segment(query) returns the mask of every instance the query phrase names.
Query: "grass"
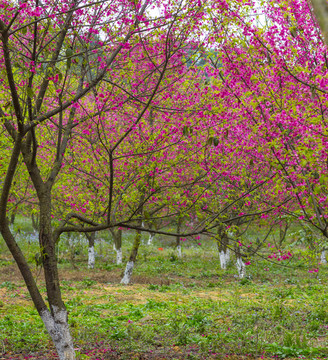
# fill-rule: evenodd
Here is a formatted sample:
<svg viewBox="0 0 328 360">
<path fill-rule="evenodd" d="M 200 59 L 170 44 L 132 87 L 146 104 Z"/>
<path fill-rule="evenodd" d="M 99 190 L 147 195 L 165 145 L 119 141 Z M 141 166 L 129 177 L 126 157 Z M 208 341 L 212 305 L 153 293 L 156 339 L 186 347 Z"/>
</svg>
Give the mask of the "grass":
<svg viewBox="0 0 328 360">
<path fill-rule="evenodd" d="M 79 359 L 131 359 L 136 358 L 161 359 L 216 359 L 269 358 L 320 359 L 328 357 L 328 312 L 327 283 L 328 267 L 320 266 L 319 273 L 309 273 L 307 268 L 300 267 L 302 259 L 293 260 L 288 268 L 256 258 L 247 268 L 248 278 L 242 280 L 236 279 L 236 268 L 231 264 L 226 271 L 220 270 L 217 252 L 213 243 L 202 239 L 200 247 L 195 242 L 185 246 L 182 260 L 176 257 L 172 248 L 167 247 L 167 239 L 157 239 L 152 247 L 142 245 L 133 277 L 134 285 L 124 286 L 118 284 L 125 266 L 115 266 L 115 256 L 106 234 L 101 234 L 105 241 L 98 242 L 96 250 L 98 254 L 96 269 L 91 271 L 86 268 L 87 243 L 83 240 L 76 240 L 71 247 L 63 240 L 59 249 L 59 266 L 63 295 L 69 314 L 69 321 Z M 0 243 L 3 250 L 0 265 L 0 350 L 3 358 L 13 358 L 18 354 L 48 354 L 53 349 L 52 344 L 4 245 Z M 23 250 L 30 260 L 42 292 L 45 296 L 45 289 L 42 278 L 33 262 L 33 254 L 37 252 L 37 243 L 28 240 L 28 236 L 20 240 Z M 127 258 L 133 235 L 125 236 L 123 252 Z"/>
</svg>

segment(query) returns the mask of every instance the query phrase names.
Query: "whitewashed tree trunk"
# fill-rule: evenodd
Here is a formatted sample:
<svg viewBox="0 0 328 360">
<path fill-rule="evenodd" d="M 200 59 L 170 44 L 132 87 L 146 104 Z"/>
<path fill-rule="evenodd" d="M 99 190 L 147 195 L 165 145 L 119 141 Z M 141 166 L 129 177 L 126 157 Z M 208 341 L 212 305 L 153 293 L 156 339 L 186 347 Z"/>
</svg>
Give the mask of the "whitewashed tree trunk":
<svg viewBox="0 0 328 360">
<path fill-rule="evenodd" d="M 88 268 L 90 269 L 94 269 L 95 263 L 95 253 L 94 246 L 90 246 L 88 249 Z"/>
<path fill-rule="evenodd" d="M 228 264 L 230 260 L 230 251 L 228 247 L 229 243 L 229 238 L 226 231 L 225 227 L 223 225 L 219 225 L 217 231 L 217 244 L 219 253 L 220 263 L 221 269 L 226 270 Z"/>
<path fill-rule="evenodd" d="M 133 244 L 129 258 L 129 260 L 127 263 L 125 270 L 124 275 L 121 281 L 121 284 L 129 284 L 131 279 L 134 266 L 135 263 L 137 259 L 138 251 L 141 241 L 141 232 L 140 230 L 136 230 L 136 234 L 135 235 Z M 138 226 L 141 222 L 140 220 Z M 143 199 L 142 197 L 141 200 Z"/>
<path fill-rule="evenodd" d="M 115 230 L 111 230 L 114 242 L 113 243 L 113 248 L 116 253 L 116 264 L 119 265 L 122 263 L 122 230 L 120 229 L 116 231 Z"/>
<path fill-rule="evenodd" d="M 178 244 L 177 249 L 178 258 L 182 258 L 182 252 L 181 245 L 179 245 Z"/>
<path fill-rule="evenodd" d="M 230 249 L 227 249 L 226 252 L 226 264 L 228 265 L 230 262 Z"/>
<path fill-rule="evenodd" d="M 230 259 L 230 253 L 229 249 L 226 249 L 226 251 L 222 250 L 219 254 L 220 260 L 221 269 L 226 270 L 228 263 L 229 265 Z"/>
<path fill-rule="evenodd" d="M 68 242 L 70 247 L 73 248 L 74 246 L 74 240 L 75 240 L 71 235 L 70 233 L 68 236 Z"/>
<path fill-rule="evenodd" d="M 121 284 L 125 284 L 126 285 L 130 283 L 131 278 L 134 266 L 134 262 L 132 261 L 128 261 L 125 270 L 124 275 L 121 281 Z"/>
<path fill-rule="evenodd" d="M 220 251 L 219 253 L 220 263 L 221 269 L 226 270 L 226 260 L 225 253 L 224 251 Z"/>
<path fill-rule="evenodd" d="M 238 274 L 240 279 L 244 278 L 246 275 L 246 268 L 245 264 L 242 259 L 241 257 L 237 257 L 236 263 L 237 271 L 238 269 Z"/>
<path fill-rule="evenodd" d="M 327 264 L 326 255 L 326 250 L 322 250 L 320 260 L 321 264 Z"/>
<path fill-rule="evenodd" d="M 60 360 L 75 360 L 75 353 L 72 339 L 70 333 L 67 318 L 67 311 L 53 306 L 53 317 L 49 310 L 43 310 L 40 315 L 43 321 L 45 326 L 51 337 L 54 343 Z"/>
<path fill-rule="evenodd" d="M 155 236 L 155 234 L 151 233 L 150 232 L 148 240 L 147 245 L 150 245 L 148 246 L 152 245 L 152 242 Z"/>
<path fill-rule="evenodd" d="M 116 264 L 118 265 L 122 264 L 122 248 L 118 249 L 116 249 Z"/>
<path fill-rule="evenodd" d="M 87 233 L 85 234 L 88 240 L 88 268 L 90 269 L 94 269 L 95 263 L 95 247 L 94 249 L 95 243 L 95 238 L 96 234 L 97 233 L 93 232 L 89 234 Z"/>
<path fill-rule="evenodd" d="M 176 237 L 176 249 L 178 258 L 182 258 L 181 243 L 179 234 L 180 232 L 182 221 L 182 220 L 178 215 L 177 222 L 177 233 L 178 235 Z"/>
<path fill-rule="evenodd" d="M 122 264 L 123 255 L 122 254 L 122 248 L 117 248 L 114 242 L 113 247 L 113 248 L 116 253 L 116 265 L 118 265 Z"/>
</svg>

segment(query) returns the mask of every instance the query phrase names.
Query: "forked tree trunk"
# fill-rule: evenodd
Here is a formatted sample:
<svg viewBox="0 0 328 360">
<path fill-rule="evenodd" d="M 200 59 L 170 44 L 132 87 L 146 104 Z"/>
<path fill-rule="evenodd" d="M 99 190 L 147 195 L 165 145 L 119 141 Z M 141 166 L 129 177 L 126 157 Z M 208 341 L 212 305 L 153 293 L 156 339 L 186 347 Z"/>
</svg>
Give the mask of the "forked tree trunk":
<svg viewBox="0 0 328 360">
<path fill-rule="evenodd" d="M 94 269 L 95 263 L 95 232 L 91 232 L 90 234 L 86 233 L 86 236 L 88 240 L 88 268 L 90 269 Z"/>
<path fill-rule="evenodd" d="M 230 251 L 228 247 L 229 243 L 229 238 L 227 234 L 226 230 L 224 226 L 220 225 L 218 228 L 217 243 L 219 253 L 220 263 L 221 269 L 226 270 L 228 263 L 229 265 L 230 259 Z"/>
<path fill-rule="evenodd" d="M 125 270 L 124 275 L 121 281 L 121 284 L 125 284 L 126 285 L 130 283 L 134 266 L 135 264 L 141 240 L 141 231 L 137 229 L 136 234 L 134 240 L 133 246 L 130 255 L 129 260 L 127 263 Z"/>
<path fill-rule="evenodd" d="M 116 264 L 118 265 L 122 264 L 122 229 L 118 229 L 116 232 L 114 229 L 112 229 L 110 230 L 113 237 L 114 243 L 114 249 L 116 252 Z"/>
</svg>

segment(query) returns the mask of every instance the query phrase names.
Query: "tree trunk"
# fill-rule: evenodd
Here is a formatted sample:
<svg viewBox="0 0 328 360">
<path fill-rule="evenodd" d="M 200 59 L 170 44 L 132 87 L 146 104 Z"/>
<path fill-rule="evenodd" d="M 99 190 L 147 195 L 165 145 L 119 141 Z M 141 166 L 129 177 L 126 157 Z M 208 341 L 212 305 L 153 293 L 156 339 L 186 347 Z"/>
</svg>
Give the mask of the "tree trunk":
<svg viewBox="0 0 328 360">
<path fill-rule="evenodd" d="M 326 249 L 322 249 L 322 250 L 320 258 L 320 263 L 323 264 L 327 264 L 326 255 Z"/>
<path fill-rule="evenodd" d="M 136 260 L 141 240 L 141 231 L 137 229 L 133 245 L 129 259 L 125 269 L 124 275 L 121 281 L 121 284 L 125 284 L 126 285 L 130 283 L 133 270 Z"/>
<path fill-rule="evenodd" d="M 154 241 L 155 234 L 154 233 L 150 233 L 149 236 L 147 244 L 148 246 L 152 245 L 153 239 Z"/>
<path fill-rule="evenodd" d="M 36 217 L 33 213 L 31 214 L 32 226 L 35 232 L 37 232 L 39 228 L 39 220 L 37 214 Z"/>
<path fill-rule="evenodd" d="M 44 270 L 47 291 L 47 295 L 50 307 L 49 311 L 40 293 L 28 264 L 11 231 L 6 216 L 7 203 L 12 181 L 17 167 L 17 164 L 21 149 L 21 136 L 16 137 L 10 161 L 1 192 L 0 201 L 0 231 L 23 277 L 34 304 L 48 331 L 53 340 L 59 356 L 60 360 L 75 360 L 75 354 L 72 340 L 70 336 L 67 321 L 67 313 L 63 302 L 61 296 L 58 277 L 57 262 L 55 251 L 55 242 L 53 241 L 51 225 L 51 189 L 46 187 L 41 181 L 37 167 L 35 166 L 29 168 L 29 173 L 38 173 L 38 187 L 35 187 L 38 192 L 38 196 L 40 201 L 40 222 L 39 235 L 40 253 Z"/>
<path fill-rule="evenodd" d="M 279 232 L 279 247 L 282 247 L 283 241 L 285 240 L 286 236 L 289 226 L 289 224 L 287 220 L 283 229 L 280 225 Z"/>
<path fill-rule="evenodd" d="M 241 253 L 239 244 L 237 242 L 235 246 L 236 260 L 236 266 L 238 271 L 238 275 L 240 279 L 244 278 L 246 275 L 246 267 L 244 262 L 243 261 Z"/>
<path fill-rule="evenodd" d="M 51 305 L 52 313 L 47 309 L 40 313 L 40 315 L 44 323 L 46 328 L 52 339 L 54 343 L 60 360 L 75 360 L 75 353 L 72 340 L 69 329 L 67 313 L 66 309 L 61 308 L 61 309 Z"/>
<path fill-rule="evenodd" d="M 218 228 L 217 244 L 219 253 L 221 269 L 226 270 L 227 266 L 230 261 L 230 251 L 228 247 L 229 243 L 229 238 L 226 232 L 226 230 L 224 226 L 220 225 Z"/>
<path fill-rule="evenodd" d="M 12 225 L 14 224 L 17 211 L 17 208 L 15 208 L 12 212 L 10 218 L 10 224 Z"/>
<path fill-rule="evenodd" d="M 40 315 L 56 347 L 60 360 L 75 360 L 75 353 L 72 339 L 70 333 L 67 318 L 67 312 L 61 296 L 61 292 L 59 282 L 57 262 L 55 250 L 55 242 L 53 238 L 51 222 L 51 196 L 49 190 L 40 200 L 40 226 L 39 233 L 40 253 L 42 261 L 50 310 L 46 309 L 42 309 Z"/>
<path fill-rule="evenodd" d="M 116 231 L 113 229 L 110 230 L 113 237 L 114 243 L 114 249 L 116 252 L 116 264 L 118 265 L 122 264 L 122 231 L 123 230 L 119 229 Z"/>
<path fill-rule="evenodd" d="M 182 258 L 182 251 L 181 246 L 180 235 L 181 221 L 180 216 L 177 221 L 177 233 L 178 235 L 176 237 L 176 249 L 178 257 L 178 258 Z"/>
<path fill-rule="evenodd" d="M 95 242 L 95 232 L 93 232 L 89 234 L 87 232 L 86 234 L 88 241 L 88 268 L 90 269 L 94 269 L 95 263 L 95 248 L 94 250 Z"/>
<path fill-rule="evenodd" d="M 58 276 L 57 263 L 55 253 L 55 245 L 52 240 L 51 221 L 51 212 L 46 210 L 50 207 L 50 201 L 45 201 L 41 206 L 42 220 L 40 224 L 39 240 L 40 244 L 40 253 L 45 275 L 48 301 L 51 311 L 49 311 L 40 293 L 28 264 L 15 239 L 10 230 L 8 222 L 5 217 L 1 217 L 0 222 L 0 231 L 11 253 L 17 264 L 26 284 L 33 302 L 46 328 L 54 343 L 60 360 L 75 360 L 75 353 L 71 336 L 69 330 L 67 319 L 67 313 L 61 297 Z"/>
<path fill-rule="evenodd" d="M 178 258 L 182 258 L 182 249 L 180 244 L 180 240 L 179 243 L 176 248 L 178 256 Z"/>
</svg>

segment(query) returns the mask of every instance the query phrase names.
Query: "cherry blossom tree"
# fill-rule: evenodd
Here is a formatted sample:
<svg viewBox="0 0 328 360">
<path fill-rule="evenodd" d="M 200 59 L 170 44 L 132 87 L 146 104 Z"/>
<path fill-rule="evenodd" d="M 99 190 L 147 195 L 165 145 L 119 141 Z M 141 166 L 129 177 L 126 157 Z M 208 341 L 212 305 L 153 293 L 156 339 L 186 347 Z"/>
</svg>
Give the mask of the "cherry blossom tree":
<svg viewBox="0 0 328 360">
<path fill-rule="evenodd" d="M 116 148 L 134 131 L 154 100 L 155 96 L 162 96 L 166 86 L 175 80 L 174 60 L 191 33 L 197 50 L 196 30 L 201 24 L 202 10 L 199 2 L 170 2 L 166 3 L 121 1 L 100 3 L 83 1 L 56 2 L 35 0 L 17 3 L 4 2 L 0 4 L 0 21 L 1 59 L 0 64 L 2 97 L 0 111 L 3 127 L 2 137 L 8 146 L 8 160 L 3 164 L 6 168 L 1 186 L 0 211 L 0 231 L 20 270 L 35 305 L 56 347 L 60 359 L 75 359 L 74 348 L 67 321 L 67 313 L 61 295 L 55 250 L 56 242 L 63 231 L 84 231 L 87 223 L 89 233 L 111 227 L 112 223 L 113 176 L 109 161 L 108 176 L 111 184 L 106 199 L 106 214 L 101 223 L 84 215 L 84 208 L 76 209 L 65 217 L 65 225 L 53 229 L 52 212 L 53 190 L 57 185 L 68 154 L 72 150 L 68 145 L 81 131 L 87 133 L 86 125 L 94 119 L 100 119 L 105 123 L 113 111 L 127 103 L 139 102 L 139 106 L 132 108 L 133 118 L 128 120 L 117 143 Z M 44 271 L 49 308 L 40 292 L 29 267 L 10 229 L 7 217 L 8 201 L 10 197 L 20 161 L 23 161 L 36 193 L 39 206 L 39 232 L 40 254 Z M 145 64 L 139 77 L 130 76 L 135 71 L 131 52 L 139 43 L 145 50 L 143 60 Z M 68 221 L 76 218 L 75 225 L 70 225 Z M 114 152 L 111 148 L 109 160 Z M 153 16 L 154 11 L 159 17 Z"/>
<path fill-rule="evenodd" d="M 223 87 L 218 88 L 218 96 L 223 97 L 230 103 L 229 108 L 234 110 L 231 120 L 244 136 L 248 136 L 247 145 L 252 164 L 256 164 L 276 174 L 269 182 L 271 186 L 261 201 L 277 208 L 279 195 L 285 204 L 278 210 L 310 225 L 327 237 L 327 194 L 326 190 L 327 168 L 326 112 L 327 94 L 327 50 L 316 22 L 310 2 L 304 1 L 292 1 L 287 4 L 283 2 L 269 2 L 261 9 L 267 23 L 261 26 L 252 19 L 248 20 L 234 12 L 239 19 L 238 30 L 227 39 L 223 29 L 215 35 L 224 42 L 224 50 L 220 58 L 221 67 L 216 66 L 212 60 L 208 70 Z M 313 2 L 315 10 L 318 2 Z M 323 22 L 318 17 L 319 25 Z"/>
</svg>

